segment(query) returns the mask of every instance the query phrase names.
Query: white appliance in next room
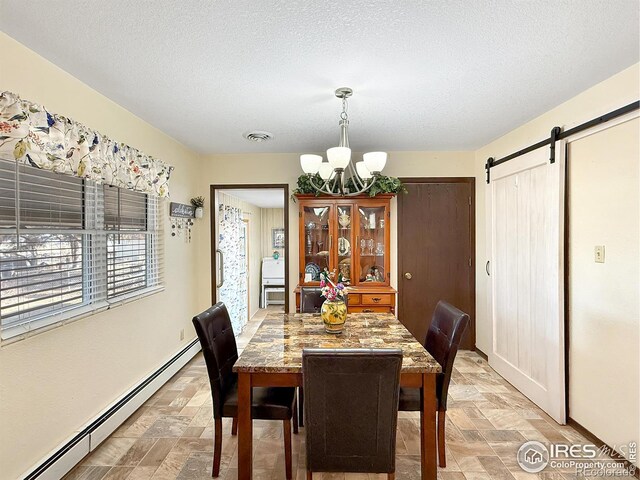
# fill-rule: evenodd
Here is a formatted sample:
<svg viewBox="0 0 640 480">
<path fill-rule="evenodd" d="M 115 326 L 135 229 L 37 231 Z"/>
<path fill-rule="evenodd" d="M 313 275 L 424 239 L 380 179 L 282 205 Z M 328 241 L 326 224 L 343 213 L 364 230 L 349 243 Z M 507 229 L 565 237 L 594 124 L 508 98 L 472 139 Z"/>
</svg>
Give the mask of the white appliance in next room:
<svg viewBox="0 0 640 480">
<path fill-rule="evenodd" d="M 262 261 L 261 292 L 262 306 L 264 309 L 270 304 L 284 305 L 284 300 L 269 300 L 269 293 L 284 293 L 285 277 L 285 264 L 284 259 L 275 259 L 271 257 L 264 257 Z"/>
</svg>

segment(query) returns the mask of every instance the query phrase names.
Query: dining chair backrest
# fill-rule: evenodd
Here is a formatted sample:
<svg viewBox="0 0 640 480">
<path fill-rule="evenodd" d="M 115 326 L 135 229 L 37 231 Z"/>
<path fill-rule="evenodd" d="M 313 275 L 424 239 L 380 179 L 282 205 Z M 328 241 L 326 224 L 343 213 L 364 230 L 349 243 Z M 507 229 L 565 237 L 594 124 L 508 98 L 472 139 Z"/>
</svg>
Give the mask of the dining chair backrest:
<svg viewBox="0 0 640 480">
<path fill-rule="evenodd" d="M 303 382 L 305 393 L 305 414 L 307 470 L 321 472 L 348 472 L 391 473 L 395 472 L 395 453 L 400 371 L 402 363 L 402 351 L 398 349 L 317 349 L 303 349 Z"/>
<path fill-rule="evenodd" d="M 238 357 L 237 345 L 227 308 L 221 301 L 193 318 L 193 323 L 201 345 L 209 377 L 212 392 L 214 417 L 222 418 L 222 407 L 226 394 L 233 386 L 236 381 L 236 375 L 231 371 Z"/>
<path fill-rule="evenodd" d="M 439 408 L 445 411 L 449 385 L 453 368 L 454 361 L 463 335 L 469 323 L 468 315 L 445 301 L 439 301 L 433 314 L 432 321 L 426 336 L 425 345 L 426 349 L 442 367 L 442 372 L 437 379 L 437 389 Z"/>
<path fill-rule="evenodd" d="M 318 287 L 301 287 L 300 300 L 300 313 L 319 313 L 324 299 L 321 295 L 321 289 Z"/>
<path fill-rule="evenodd" d="M 300 298 L 300 313 L 320 313 L 322 305 L 325 299 L 321 295 L 321 287 L 301 287 Z M 348 306 L 348 295 L 344 295 L 344 304 Z"/>
</svg>

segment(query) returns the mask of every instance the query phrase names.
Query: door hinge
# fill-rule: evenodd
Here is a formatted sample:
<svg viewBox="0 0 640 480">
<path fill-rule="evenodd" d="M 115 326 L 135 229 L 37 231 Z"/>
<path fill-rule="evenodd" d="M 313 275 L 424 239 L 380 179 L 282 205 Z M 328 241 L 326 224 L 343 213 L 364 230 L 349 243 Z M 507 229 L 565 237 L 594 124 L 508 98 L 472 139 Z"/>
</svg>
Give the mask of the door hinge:
<svg viewBox="0 0 640 480">
<path fill-rule="evenodd" d="M 299 218 L 302 218 L 302 212 L 299 212 Z"/>
<path fill-rule="evenodd" d="M 472 258 L 470 257 L 468 261 L 468 264 L 470 268 L 472 265 Z"/>
<path fill-rule="evenodd" d="M 470 195 L 468 198 L 469 205 L 471 206 L 472 204 L 472 198 Z"/>
</svg>

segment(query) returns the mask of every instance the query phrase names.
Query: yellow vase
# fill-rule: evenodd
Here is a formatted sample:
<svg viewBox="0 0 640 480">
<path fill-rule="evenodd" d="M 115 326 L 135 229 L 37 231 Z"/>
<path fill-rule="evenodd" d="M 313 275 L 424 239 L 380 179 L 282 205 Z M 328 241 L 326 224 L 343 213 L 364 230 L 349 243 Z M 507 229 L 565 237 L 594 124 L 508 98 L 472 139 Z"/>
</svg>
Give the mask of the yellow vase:
<svg viewBox="0 0 640 480">
<path fill-rule="evenodd" d="M 323 320 L 326 332 L 331 333 L 342 333 L 347 314 L 347 308 L 343 300 L 330 301 L 326 300 L 322 305 L 321 310 L 321 316 Z"/>
</svg>

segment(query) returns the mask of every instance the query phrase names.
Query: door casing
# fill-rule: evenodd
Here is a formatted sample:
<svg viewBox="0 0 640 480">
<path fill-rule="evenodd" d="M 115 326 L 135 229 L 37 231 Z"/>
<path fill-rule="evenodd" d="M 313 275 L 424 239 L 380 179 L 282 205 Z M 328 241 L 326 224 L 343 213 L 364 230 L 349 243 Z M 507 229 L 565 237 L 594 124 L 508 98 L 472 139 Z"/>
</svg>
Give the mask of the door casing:
<svg viewBox="0 0 640 480">
<path fill-rule="evenodd" d="M 218 191 L 238 189 L 283 189 L 283 197 L 285 248 L 284 247 L 285 255 L 285 302 L 284 309 L 285 313 L 289 313 L 289 244 L 289 184 L 212 184 L 210 187 L 210 232 L 211 276 L 211 293 L 212 305 L 217 302 L 216 274 L 217 270 L 216 239 L 216 195 Z"/>
</svg>

